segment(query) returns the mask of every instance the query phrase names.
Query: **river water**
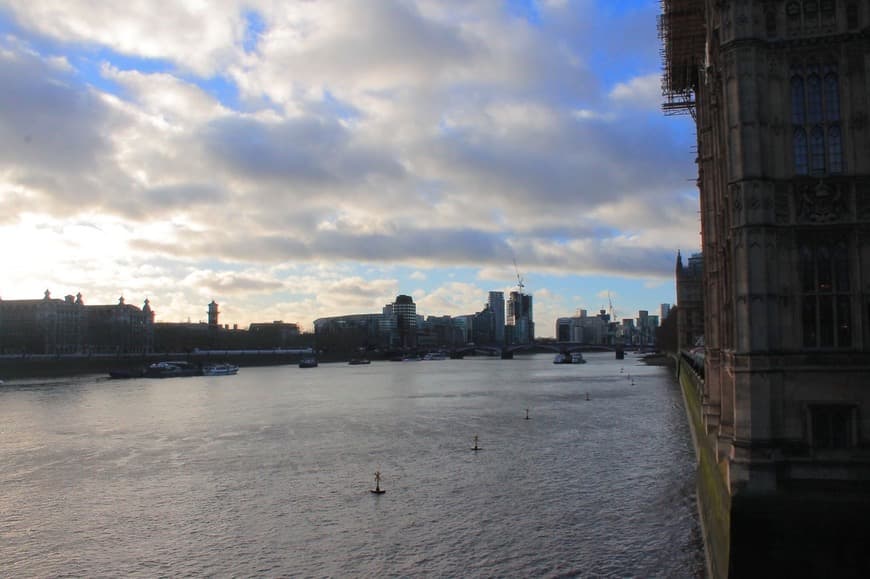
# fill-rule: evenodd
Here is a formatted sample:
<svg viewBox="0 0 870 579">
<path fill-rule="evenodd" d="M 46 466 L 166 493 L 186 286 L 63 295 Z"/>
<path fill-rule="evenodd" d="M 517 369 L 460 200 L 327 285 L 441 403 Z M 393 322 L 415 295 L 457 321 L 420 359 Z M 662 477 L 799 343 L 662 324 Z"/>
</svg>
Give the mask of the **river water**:
<svg viewBox="0 0 870 579">
<path fill-rule="evenodd" d="M 239 576 L 340 577 L 374 576 L 479 577 L 702 577 L 703 551 L 695 505 L 693 451 L 679 388 L 666 368 L 646 366 L 635 357 L 616 362 L 611 354 L 586 354 L 586 365 L 553 365 L 551 356 L 411 362 L 375 362 L 368 366 L 325 364 L 310 370 L 293 366 L 244 368 L 235 376 L 113 381 L 94 376 L 47 383 L 21 381 L 0 387 L 0 576 Z M 376 469 L 382 472 L 383 495 L 370 494 Z M 476 434 L 482 451 L 471 451 Z"/>
</svg>

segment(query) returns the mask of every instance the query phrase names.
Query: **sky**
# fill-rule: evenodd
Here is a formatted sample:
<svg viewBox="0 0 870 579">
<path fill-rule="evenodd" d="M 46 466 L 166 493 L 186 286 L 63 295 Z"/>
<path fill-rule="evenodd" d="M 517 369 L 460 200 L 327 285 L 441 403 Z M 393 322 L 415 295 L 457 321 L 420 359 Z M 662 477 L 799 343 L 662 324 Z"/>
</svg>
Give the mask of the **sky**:
<svg viewBox="0 0 870 579">
<path fill-rule="evenodd" d="M 317 317 L 378 312 L 398 294 L 410 294 L 422 315 L 464 315 L 481 310 L 490 291 L 515 291 L 519 277 L 533 299 L 537 336 L 554 336 L 555 319 L 612 305 L 618 319 L 674 302 L 674 257 L 699 251 L 699 222 L 693 128 L 690 117 L 666 117 L 661 113 L 660 58 L 656 27 L 659 0 L 190 0 L 183 1 L 3 0 L 0 19 L 0 299 L 37 299 L 48 288 L 56 298 L 81 292 L 86 304 L 150 302 L 158 321 L 205 321 L 208 302 L 218 301 L 223 325 L 284 320 L 310 331 Z"/>
</svg>

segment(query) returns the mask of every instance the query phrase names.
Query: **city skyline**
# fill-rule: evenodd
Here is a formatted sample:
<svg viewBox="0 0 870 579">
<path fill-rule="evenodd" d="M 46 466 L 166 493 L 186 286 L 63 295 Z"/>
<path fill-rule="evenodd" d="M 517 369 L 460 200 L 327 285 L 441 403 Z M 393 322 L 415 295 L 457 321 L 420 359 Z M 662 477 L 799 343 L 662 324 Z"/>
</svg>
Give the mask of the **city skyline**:
<svg viewBox="0 0 870 579">
<path fill-rule="evenodd" d="M 0 97 L 0 242 L 5 247 L 0 298 L 16 299 L 81 292 L 93 303 L 112 303 L 123 294 L 131 304 L 150 298 L 161 321 L 205 318 L 204 304 L 216 298 L 226 324 L 283 319 L 310 331 L 313 319 L 348 312 L 373 311 L 397 294 L 410 294 L 426 315 L 461 315 L 478 310 L 491 290 L 511 292 L 521 277 L 535 301 L 536 334 L 551 337 L 557 318 L 607 307 L 611 296 L 619 319 L 674 301 L 673 265 L 677 250 L 697 252 L 699 231 L 691 120 L 661 117 L 659 44 L 654 33 L 658 2 L 525 1 L 419 2 L 315 2 L 275 7 L 263 2 L 229 2 L 205 10 L 174 3 L 152 12 L 132 5 L 99 9 L 83 2 L 10 2 L 0 9 L 0 76 L 8 89 Z"/>
<path fill-rule="evenodd" d="M 222 305 L 214 300 L 203 305 L 202 312 L 206 317 L 188 316 L 182 319 L 166 319 L 160 316 L 155 304 L 149 298 L 145 298 L 141 304 L 122 295 L 113 302 L 91 302 L 82 292 L 56 294 L 50 289 L 46 289 L 41 296 L 14 297 L 7 295 L 5 302 L 37 302 L 44 300 L 74 302 L 94 306 L 108 307 L 117 304 L 132 306 L 142 311 L 146 307 L 153 313 L 155 323 L 177 323 L 218 325 L 222 327 L 245 328 L 252 324 L 284 323 L 297 324 L 295 320 L 276 320 L 254 319 L 244 324 L 227 321 L 223 317 Z M 606 307 L 593 310 L 580 307 L 573 312 L 557 316 L 554 325 L 558 320 L 585 316 L 596 317 L 602 309 L 609 314 Z M 470 311 L 454 315 L 441 312 L 418 311 L 417 315 L 421 318 L 449 316 L 447 317 L 460 317 L 472 315 L 477 311 Z M 642 308 L 632 313 L 626 313 L 616 316 L 611 321 L 619 324 L 625 319 L 636 319 L 643 312 L 653 311 Z M 488 298 L 480 307 L 493 307 L 492 301 L 495 294 L 509 295 L 517 291 L 516 287 L 507 292 L 495 291 L 491 290 L 487 292 Z M 347 316 L 372 314 L 377 312 L 336 312 L 321 318 L 330 318 Z M 506 320 L 507 303 L 502 299 L 501 320 Z M 311 320 L 311 329 L 305 328 L 302 323 L 297 325 L 302 329 L 313 332 L 315 320 Z M 537 322 L 535 322 L 535 337 L 548 338 L 555 336 L 541 335 L 537 332 Z M 385 303 L 389 306 L 395 297 L 385 299 Z M 670 304 L 660 304 L 663 306 L 674 307 Z M 656 315 L 660 322 L 664 317 Z M 413 294 L 398 294 L 407 295 L 413 299 Z M 0 296 L 0 303 L 5 299 Z"/>
</svg>

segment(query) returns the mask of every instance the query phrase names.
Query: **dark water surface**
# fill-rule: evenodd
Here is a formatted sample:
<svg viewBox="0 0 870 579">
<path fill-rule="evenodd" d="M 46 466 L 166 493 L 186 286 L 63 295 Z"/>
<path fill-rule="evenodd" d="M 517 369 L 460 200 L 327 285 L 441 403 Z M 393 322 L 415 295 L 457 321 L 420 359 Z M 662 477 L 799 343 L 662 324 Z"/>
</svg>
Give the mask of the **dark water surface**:
<svg viewBox="0 0 870 579">
<path fill-rule="evenodd" d="M 372 364 L 368 366 L 327 365 L 305 370 L 294 367 L 243 368 L 237 376 L 115 381 L 87 377 L 47 384 L 17 382 L 0 387 L 0 576 L 269 576 L 320 577 L 374 576 L 513 577 L 695 577 L 703 574 L 703 553 L 695 507 L 693 452 L 679 389 L 666 368 L 644 366 L 634 357 L 615 362 L 612 354 L 590 354 L 586 365 L 552 365 L 552 356 Z M 368 493 L 379 468 L 386 495 Z M 483 450 L 471 452 L 475 433 Z"/>
</svg>

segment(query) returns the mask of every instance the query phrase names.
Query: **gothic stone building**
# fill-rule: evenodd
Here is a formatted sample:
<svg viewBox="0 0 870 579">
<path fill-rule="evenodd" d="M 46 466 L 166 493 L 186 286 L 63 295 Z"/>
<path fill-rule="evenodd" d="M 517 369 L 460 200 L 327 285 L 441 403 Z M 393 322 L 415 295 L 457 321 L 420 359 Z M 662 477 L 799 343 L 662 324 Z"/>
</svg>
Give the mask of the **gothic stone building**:
<svg viewBox="0 0 870 579">
<path fill-rule="evenodd" d="M 666 112 L 689 112 L 696 120 L 702 228 L 706 361 L 702 398 L 704 432 L 699 443 L 711 447 L 725 496 L 706 498 L 725 507 L 707 509 L 705 527 L 724 527 L 730 553 L 711 563 L 715 574 L 745 575 L 751 572 L 845 575 L 867 573 L 870 487 L 870 112 L 870 0 L 663 0 L 660 32 L 664 43 Z"/>
<path fill-rule="evenodd" d="M 677 315 L 678 351 L 685 351 L 693 349 L 696 345 L 703 343 L 704 333 L 703 288 L 703 258 L 701 254 L 692 255 L 685 266 L 681 255 L 678 251 L 675 270 L 677 303 L 678 304 Z"/>
</svg>

